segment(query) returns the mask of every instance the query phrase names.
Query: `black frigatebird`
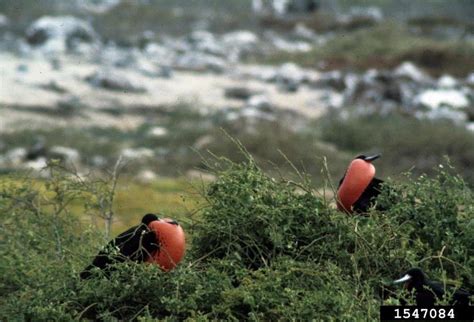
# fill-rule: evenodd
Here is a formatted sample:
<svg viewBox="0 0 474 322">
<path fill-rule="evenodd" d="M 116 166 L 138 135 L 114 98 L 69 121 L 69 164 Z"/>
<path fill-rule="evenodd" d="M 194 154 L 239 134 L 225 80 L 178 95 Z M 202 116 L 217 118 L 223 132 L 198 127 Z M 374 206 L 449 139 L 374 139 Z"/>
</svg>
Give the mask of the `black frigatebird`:
<svg viewBox="0 0 474 322">
<path fill-rule="evenodd" d="M 377 154 L 372 156 L 359 155 L 351 162 L 343 177 L 340 180 L 337 193 L 337 206 L 339 210 L 349 213 L 355 212 L 360 213 L 366 212 L 373 204 L 375 199 L 380 193 L 383 180 L 375 178 L 375 168 L 371 162 L 381 157 Z"/>
<path fill-rule="evenodd" d="M 159 245 L 157 241 L 156 233 L 148 227 L 149 224 L 160 219 L 154 214 L 146 214 L 142 219 L 140 224 L 132 227 L 119 235 L 105 246 L 94 259 L 92 263 L 81 272 L 80 277 L 84 279 L 91 277 L 91 270 L 95 267 L 102 269 L 106 269 L 110 265 L 116 263 L 123 262 L 128 259 L 137 262 L 145 262 L 151 255 L 153 253 L 159 249 Z"/>
<path fill-rule="evenodd" d="M 394 281 L 393 283 L 401 283 L 405 282 L 405 286 L 410 293 L 413 289 L 416 294 L 416 305 L 425 307 L 434 306 L 437 300 L 441 300 L 446 293 L 450 294 L 452 293 L 452 299 L 450 302 L 451 305 L 469 305 L 469 301 L 470 293 L 464 289 L 460 289 L 453 290 L 454 294 L 449 290 L 446 292 L 441 282 L 433 281 L 428 280 L 422 270 L 418 268 L 411 268 L 399 279 Z"/>
</svg>

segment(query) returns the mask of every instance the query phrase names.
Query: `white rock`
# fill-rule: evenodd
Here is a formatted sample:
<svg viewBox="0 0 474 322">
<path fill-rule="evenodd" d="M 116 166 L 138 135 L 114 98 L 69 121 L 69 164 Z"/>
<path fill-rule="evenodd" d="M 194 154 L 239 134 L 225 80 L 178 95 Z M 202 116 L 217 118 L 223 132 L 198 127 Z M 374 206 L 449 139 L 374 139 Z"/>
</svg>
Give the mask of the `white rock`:
<svg viewBox="0 0 474 322">
<path fill-rule="evenodd" d="M 127 73 L 117 70 L 105 69 L 100 69 L 91 74 L 92 75 L 87 76 L 85 80 L 95 87 L 103 88 L 108 90 L 115 91 L 134 93 L 143 93 L 148 90 L 139 82 L 134 79 L 129 77 Z"/>
<path fill-rule="evenodd" d="M 196 170 L 190 170 L 186 172 L 186 177 L 192 180 L 200 180 L 208 182 L 213 181 L 216 179 L 216 176 L 212 174 Z"/>
<path fill-rule="evenodd" d="M 54 146 L 52 147 L 51 147 L 50 151 L 53 155 L 57 155 L 63 158 L 65 161 L 73 163 L 78 163 L 80 160 L 80 156 L 79 152 L 75 149 L 67 147 L 61 146 Z"/>
<path fill-rule="evenodd" d="M 294 31 L 294 33 L 296 36 L 310 40 L 314 40 L 317 36 L 315 32 L 307 27 L 303 23 L 299 23 L 295 26 Z"/>
<path fill-rule="evenodd" d="M 188 52 L 181 56 L 177 57 L 174 63 L 176 68 L 180 69 L 196 71 L 205 71 L 207 70 L 217 72 L 219 73 L 224 71 L 226 69 L 227 63 L 225 60 L 219 57 L 203 53 Z"/>
<path fill-rule="evenodd" d="M 395 69 L 394 74 L 397 76 L 401 77 L 405 77 L 414 81 L 421 82 L 428 80 L 429 78 L 425 73 L 412 63 L 410 62 L 404 62 Z"/>
<path fill-rule="evenodd" d="M 100 155 L 95 155 L 91 158 L 91 162 L 94 166 L 98 167 L 102 167 L 106 165 L 107 163 L 107 159 L 104 157 Z"/>
<path fill-rule="evenodd" d="M 168 47 L 155 43 L 149 43 L 144 50 L 144 56 L 153 62 L 163 66 L 170 66 L 176 58 L 177 54 L 174 50 Z"/>
<path fill-rule="evenodd" d="M 252 95 L 247 101 L 247 102 L 246 106 L 258 109 L 267 109 L 272 107 L 272 104 L 268 97 L 264 95 Z"/>
<path fill-rule="evenodd" d="M 10 164 L 17 165 L 21 163 L 25 158 L 27 154 L 27 150 L 25 148 L 19 147 L 8 151 L 7 152 L 3 158 L 5 162 Z"/>
<path fill-rule="evenodd" d="M 263 0 L 252 0 L 252 10 L 255 14 L 259 14 L 263 13 L 264 9 L 264 5 L 262 1 Z"/>
<path fill-rule="evenodd" d="M 354 18 L 365 18 L 378 22 L 383 21 L 384 17 L 382 10 L 377 7 L 371 6 L 369 7 L 352 7 L 350 10 L 350 15 Z"/>
<path fill-rule="evenodd" d="M 166 128 L 162 127 L 153 127 L 148 131 L 148 135 L 154 137 L 160 137 L 164 136 L 168 134 L 168 130 Z"/>
<path fill-rule="evenodd" d="M 307 80 L 307 78 L 304 70 L 297 65 L 293 63 L 285 63 L 278 68 L 276 77 L 278 82 L 279 80 L 288 81 L 292 81 L 296 83 L 300 83 L 306 80 Z"/>
<path fill-rule="evenodd" d="M 442 106 L 447 106 L 455 108 L 463 108 L 469 106 L 469 101 L 465 94 L 460 91 L 451 89 L 442 89 L 434 90 L 430 89 L 432 90 L 427 90 L 421 93 L 415 98 L 415 102 L 424 106 L 428 107 L 432 109 L 436 109 Z"/>
<path fill-rule="evenodd" d="M 79 0 L 78 3 L 80 7 L 88 11 L 98 14 L 103 14 L 109 11 L 121 3 L 121 0 Z"/>
<path fill-rule="evenodd" d="M 241 47 L 250 47 L 255 45 L 258 43 L 259 39 L 257 35 L 250 31 L 244 30 L 237 30 L 239 31 L 234 31 L 223 35 L 222 38 L 223 42 L 227 45 L 229 45 Z"/>
<path fill-rule="evenodd" d="M 121 154 L 123 158 L 130 161 L 131 160 L 137 160 L 142 159 L 153 158 L 154 154 L 153 150 L 147 148 L 141 147 L 143 148 L 127 148 L 123 150 L 122 150 Z"/>
<path fill-rule="evenodd" d="M 448 89 L 449 88 L 455 88 L 458 84 L 457 80 L 453 77 L 449 75 L 444 75 L 438 79 L 438 86 L 442 88 Z"/>
<path fill-rule="evenodd" d="M 194 48 L 196 50 L 215 55 L 224 55 L 225 51 L 222 45 L 218 43 L 215 36 L 211 32 L 203 30 L 199 30 L 192 32 L 188 39 L 191 44 Z"/>
<path fill-rule="evenodd" d="M 198 150 L 208 146 L 215 141 L 212 135 L 205 135 L 197 139 L 197 141 L 193 144 L 194 148 L 198 149 Z"/>
<path fill-rule="evenodd" d="M 307 42 L 301 41 L 289 41 L 283 38 L 279 37 L 274 37 L 272 41 L 272 44 L 279 50 L 289 52 L 291 53 L 296 52 L 308 52 L 312 50 L 313 48 L 311 44 Z"/>
<path fill-rule="evenodd" d="M 273 0 L 272 3 L 272 7 L 275 13 L 279 15 L 284 15 L 287 13 L 290 0 Z"/>
<path fill-rule="evenodd" d="M 469 122 L 468 124 L 467 122 L 466 129 L 474 133 L 474 122 Z"/>
<path fill-rule="evenodd" d="M 48 16 L 43 16 L 31 24 L 26 33 L 29 43 L 35 46 L 39 46 L 48 53 L 61 53 L 73 48 L 82 42 L 93 43 L 98 41 L 98 36 L 91 26 L 87 21 L 71 16 L 60 16 L 56 17 Z"/>
<path fill-rule="evenodd" d="M 4 15 L 2 14 L 0 14 L 0 28 L 8 27 L 10 23 L 9 19 Z"/>
<path fill-rule="evenodd" d="M 34 171 L 39 171 L 43 169 L 47 166 L 47 160 L 45 157 L 41 157 L 34 160 L 32 160 L 24 163 L 23 167 L 29 169 L 36 170 Z"/>
<path fill-rule="evenodd" d="M 472 73 L 471 73 L 466 77 L 466 81 L 469 85 L 474 86 L 474 72 Z"/>
<path fill-rule="evenodd" d="M 136 177 L 137 180 L 142 183 L 150 183 L 156 180 L 158 176 L 152 171 L 148 169 L 144 169 L 139 172 Z"/>
<path fill-rule="evenodd" d="M 434 120 L 439 119 L 445 119 L 450 120 L 459 125 L 465 124 L 467 120 L 467 115 L 463 111 L 455 110 L 446 107 L 442 107 L 437 109 L 433 109 L 426 112 L 419 112 L 415 114 L 419 118 L 425 118 Z"/>
</svg>

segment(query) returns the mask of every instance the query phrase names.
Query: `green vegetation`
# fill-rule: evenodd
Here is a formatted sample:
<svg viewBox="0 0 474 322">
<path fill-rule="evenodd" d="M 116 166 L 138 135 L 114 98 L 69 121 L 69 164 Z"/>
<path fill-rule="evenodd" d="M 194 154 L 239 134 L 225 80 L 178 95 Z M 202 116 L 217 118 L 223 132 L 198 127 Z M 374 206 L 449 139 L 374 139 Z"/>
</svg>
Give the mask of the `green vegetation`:
<svg viewBox="0 0 474 322">
<path fill-rule="evenodd" d="M 78 274 L 104 242 L 98 233 L 80 223 L 77 217 L 70 215 L 69 206 L 74 201 L 86 206 L 94 203 L 95 180 L 80 182 L 57 169 L 44 185 L 50 190 L 48 203 L 29 181 L 3 184 L 0 191 L 0 229 L 2 233 L 0 248 L 0 317 L 4 319 L 67 320 L 73 319 L 206 320 L 214 319 L 237 320 L 310 320 L 377 320 L 381 303 L 397 304 L 400 297 L 408 298 L 409 303 L 414 303 L 408 294 L 386 283 L 410 267 L 419 266 L 433 278 L 471 288 L 474 283 L 473 241 L 474 195 L 461 178 L 453 174 L 449 165 L 438 166 L 434 176 L 409 177 L 403 182 L 390 182 L 379 199 L 389 210 L 382 212 L 371 210 L 367 216 L 349 216 L 336 211 L 332 202 L 314 193 L 307 177 L 301 174 L 298 182 L 267 176 L 247 154 L 245 162 L 235 163 L 222 158 L 209 159 L 206 163 L 217 174 L 217 180 L 203 188 L 204 207 L 192 223 L 184 220 L 184 227 L 190 240 L 188 254 L 179 267 L 168 273 L 161 272 L 156 266 L 124 263 L 108 278 L 99 274 L 91 280 L 79 281 Z M 85 207 L 100 216 L 101 208 Z M 329 189 L 331 182 L 325 181 L 323 185 Z"/>
<path fill-rule="evenodd" d="M 324 158 L 328 158 L 330 174 L 337 180 L 344 172 L 349 160 L 359 154 L 375 152 L 384 154 L 376 165 L 380 178 L 394 176 L 410 170 L 417 176 L 424 173 L 432 174 L 432 169 L 448 156 L 455 167 L 470 185 L 474 184 L 474 171 L 472 165 L 474 154 L 470 147 L 474 146 L 474 133 L 447 120 L 419 120 L 410 116 L 394 113 L 384 116 L 375 114 L 363 116 L 351 115 L 346 119 L 334 113 L 309 122 L 297 116 L 289 116 L 283 111 L 275 111 L 272 119 L 260 119 L 240 118 L 233 120 L 226 118 L 232 111 L 218 111 L 204 115 L 185 105 L 169 106 L 168 111 L 149 116 L 148 122 L 136 129 L 127 131 L 111 128 L 91 128 L 85 129 L 69 128 L 27 130 L 1 134 L 0 139 L 4 144 L 0 153 L 7 153 L 6 148 L 33 146 L 38 137 L 43 137 L 49 146 L 60 145 L 74 148 L 80 152 L 82 164 L 92 168 L 105 170 L 112 167 L 124 148 L 148 148 L 154 153 L 153 157 L 144 157 L 127 161 L 124 173 L 133 177 L 143 169 L 149 169 L 164 177 L 184 177 L 191 170 L 205 171 L 209 170 L 203 159 L 211 153 L 229 158 L 236 163 L 246 160 L 226 134 L 240 140 L 258 164 L 268 174 L 279 177 L 281 173 L 292 177 L 293 167 L 311 175 L 314 187 L 319 187 L 324 178 L 321 171 Z M 149 135 L 153 127 L 162 127 L 166 133 L 161 136 Z M 100 166 L 94 163 L 98 156 L 106 162 Z"/>
<path fill-rule="evenodd" d="M 354 116 L 347 119 L 332 116 L 328 116 L 324 122 L 322 133 L 322 140 L 335 144 L 341 150 L 353 156 L 361 153 L 378 152 L 384 155 L 376 164 L 377 171 L 381 173 L 381 177 L 392 176 L 410 170 L 415 174 L 420 175 L 424 173 L 433 174 L 433 168 L 447 156 L 469 184 L 474 184 L 474 172 L 471 165 L 474 158 L 474 152 L 471 147 L 474 146 L 474 134 L 462 127 L 454 125 L 449 121 L 440 120 L 434 121 L 415 119 L 411 117 L 394 114 L 387 116 L 372 115 L 368 116 Z M 320 123 L 314 126 L 319 127 Z"/>
<path fill-rule="evenodd" d="M 404 61 L 412 61 L 434 75 L 445 73 L 460 76 L 464 76 L 474 69 L 474 63 L 472 59 L 474 55 L 474 45 L 473 41 L 455 39 L 447 40 L 438 40 L 428 36 L 416 35 L 410 32 L 408 26 L 392 23 L 384 23 L 371 28 L 366 28 L 337 35 L 326 43 L 310 52 L 289 54 L 284 52 L 273 54 L 263 59 L 272 63 L 279 63 L 289 61 L 294 61 L 304 66 L 314 67 L 322 66 L 327 69 L 349 68 L 359 70 L 364 70 L 370 68 L 392 68 Z"/>
<path fill-rule="evenodd" d="M 154 113 L 149 115 L 147 122 L 134 130 L 124 131 L 113 128 L 66 128 L 25 130 L 0 134 L 0 140 L 5 144 L 0 149 L 1 154 L 14 147 L 32 147 L 41 136 L 46 142 L 48 147 L 59 145 L 74 148 L 80 153 L 81 163 L 89 167 L 106 169 L 112 167 L 124 148 L 148 148 L 153 151 L 154 157 L 136 159 L 127 161 L 127 166 L 124 170 L 128 174 L 135 175 L 142 169 L 149 169 L 162 176 L 169 177 L 183 176 L 191 169 L 207 170 L 202 161 L 202 155 L 207 155 L 207 151 L 230 158 L 235 161 L 242 161 L 243 157 L 225 134 L 225 132 L 241 141 L 264 169 L 271 172 L 277 167 L 286 174 L 293 169 L 283 154 L 300 169 L 312 174 L 313 178 L 321 178 L 320 170 L 323 156 L 331 158 L 333 170 L 337 173 L 343 172 L 348 158 L 318 141 L 314 133 L 299 128 L 295 129 L 295 124 L 303 122 L 298 116 L 289 116 L 283 111 L 274 111 L 270 120 L 262 119 L 240 118 L 236 120 L 229 120 L 227 116 L 234 111 L 217 111 L 204 115 L 189 105 L 175 105 L 157 108 Z M 150 135 L 150 129 L 159 126 L 167 132 L 161 136 Z M 98 156 L 105 161 L 100 167 L 94 163 Z M 118 110 L 114 113 L 126 113 Z"/>
</svg>

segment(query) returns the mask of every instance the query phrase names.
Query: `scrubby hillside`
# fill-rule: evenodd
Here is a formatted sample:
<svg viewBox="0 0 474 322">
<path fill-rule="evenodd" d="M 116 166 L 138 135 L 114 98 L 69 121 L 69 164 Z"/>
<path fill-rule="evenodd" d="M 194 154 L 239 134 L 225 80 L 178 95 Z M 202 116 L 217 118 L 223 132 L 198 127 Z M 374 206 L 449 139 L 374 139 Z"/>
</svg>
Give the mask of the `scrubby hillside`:
<svg viewBox="0 0 474 322">
<path fill-rule="evenodd" d="M 99 274 L 92 279 L 82 282 L 77 275 L 104 242 L 100 235 L 70 214 L 70 205 L 88 205 L 90 211 L 95 200 L 88 190 L 91 186 L 72 177 L 57 175 L 45 180 L 45 190 L 37 191 L 27 181 L 10 183 L 5 179 L 0 192 L 0 256 L 0 319 L 64 320 L 77 319 L 133 319 L 200 320 L 215 319 L 238 320 L 312 320 L 377 320 L 380 304 L 397 304 L 400 297 L 411 298 L 398 287 L 391 287 L 388 282 L 410 267 L 419 266 L 431 277 L 472 289 L 474 282 L 473 268 L 474 204 L 472 192 L 447 164 L 436 168 L 434 176 L 407 177 L 402 183 L 389 181 L 379 201 L 390 210 L 382 212 L 373 210 L 366 216 L 349 216 L 335 211 L 332 201 L 313 191 L 304 175 L 298 183 L 280 178 L 273 178 L 263 172 L 249 156 L 242 164 L 219 159 L 211 160 L 207 165 L 216 172 L 217 179 L 202 189 L 202 208 L 193 220 L 183 220 L 189 239 L 187 256 L 177 269 L 166 274 L 153 265 L 121 264 L 109 278 Z M 319 183 L 331 190 L 331 182 Z"/>
</svg>

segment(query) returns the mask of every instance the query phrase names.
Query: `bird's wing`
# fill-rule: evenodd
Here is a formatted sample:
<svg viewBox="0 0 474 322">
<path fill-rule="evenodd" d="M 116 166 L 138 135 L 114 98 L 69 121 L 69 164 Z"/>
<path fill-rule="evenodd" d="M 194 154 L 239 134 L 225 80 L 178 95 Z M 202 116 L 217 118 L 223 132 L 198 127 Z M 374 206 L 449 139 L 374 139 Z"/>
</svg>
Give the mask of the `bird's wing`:
<svg viewBox="0 0 474 322">
<path fill-rule="evenodd" d="M 381 187 L 384 181 L 380 179 L 376 178 L 373 178 L 372 180 L 359 198 L 354 204 L 353 207 L 354 211 L 359 212 L 367 212 L 373 202 L 372 199 L 377 197 L 380 193 L 381 191 Z"/>
</svg>

